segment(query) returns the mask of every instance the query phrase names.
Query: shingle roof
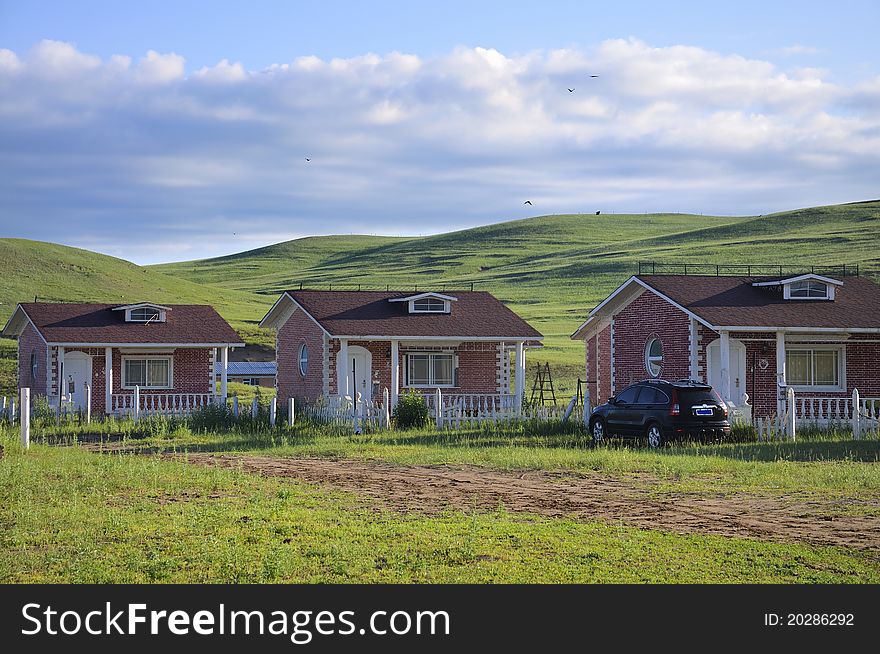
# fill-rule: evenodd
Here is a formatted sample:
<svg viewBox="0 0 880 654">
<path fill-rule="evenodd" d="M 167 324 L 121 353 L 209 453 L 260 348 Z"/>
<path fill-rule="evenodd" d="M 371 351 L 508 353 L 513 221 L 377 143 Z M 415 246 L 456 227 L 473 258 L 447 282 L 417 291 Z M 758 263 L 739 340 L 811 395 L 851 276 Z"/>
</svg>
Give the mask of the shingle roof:
<svg viewBox="0 0 880 654">
<path fill-rule="evenodd" d="M 780 292 L 764 287 L 753 287 L 752 282 L 769 280 L 764 278 L 724 276 L 642 275 L 637 278 L 714 326 L 746 326 L 827 328 L 853 329 L 880 328 L 880 286 L 865 277 L 847 277 L 839 279 L 844 283 L 836 288 L 835 300 L 785 300 Z"/>
<path fill-rule="evenodd" d="M 183 344 L 214 344 L 243 345 L 240 337 L 232 328 L 210 305 L 170 305 L 165 322 L 140 323 L 124 322 L 124 312 L 112 311 L 118 304 L 72 303 L 23 303 L 19 305 L 47 341 L 51 343 L 108 344 L 118 343 Z"/>
<path fill-rule="evenodd" d="M 230 376 L 276 376 L 277 366 L 275 361 L 260 361 L 256 362 L 240 361 L 229 361 L 227 365 L 227 374 Z M 219 375 L 222 371 L 222 362 L 215 362 L 215 373 Z"/>
<path fill-rule="evenodd" d="M 479 291 L 442 291 L 456 299 L 449 314 L 409 314 L 407 302 L 389 302 L 390 299 L 411 296 L 413 292 L 338 291 L 294 290 L 286 292 L 333 336 L 435 337 L 450 338 L 503 338 L 542 339 L 542 335 L 490 293 Z"/>
</svg>

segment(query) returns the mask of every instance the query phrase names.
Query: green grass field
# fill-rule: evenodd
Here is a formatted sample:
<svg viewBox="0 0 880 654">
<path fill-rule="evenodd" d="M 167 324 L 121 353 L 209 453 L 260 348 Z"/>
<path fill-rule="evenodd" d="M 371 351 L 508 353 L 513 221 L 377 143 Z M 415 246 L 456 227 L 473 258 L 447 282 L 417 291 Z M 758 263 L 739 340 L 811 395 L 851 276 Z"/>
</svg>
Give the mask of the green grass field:
<svg viewBox="0 0 880 654">
<path fill-rule="evenodd" d="M 243 582 L 361 583 L 366 582 L 477 583 L 644 583 L 877 583 L 880 579 L 880 563 L 875 552 L 792 543 L 777 543 L 701 534 L 687 535 L 606 523 L 508 513 L 503 507 L 487 512 L 448 511 L 431 516 L 374 510 L 353 494 L 330 491 L 288 479 L 263 477 L 235 470 L 210 468 L 133 453 L 100 454 L 80 448 L 35 444 L 24 454 L 8 429 L 0 439 L 7 452 L 0 465 L 0 583 L 49 582 L 106 583 Z M 410 460 L 423 458 L 428 446 L 415 453 L 396 443 Z M 329 449 L 351 453 L 351 447 L 329 440 Z M 198 446 L 184 433 L 179 445 Z M 645 466 L 636 456 L 624 468 Z M 877 479 L 872 476 L 864 482 L 876 490 Z M 710 468 L 719 469 L 714 456 L 708 456 Z M 357 448 L 370 457 L 371 448 Z"/>
<path fill-rule="evenodd" d="M 531 355 L 532 370 L 539 361 L 550 361 L 559 396 L 570 397 L 582 368 L 583 346 L 568 339 L 596 303 L 637 270 L 638 261 L 774 264 L 794 266 L 859 264 L 864 275 L 880 274 L 880 202 L 866 202 L 798 210 L 756 217 L 720 217 L 680 214 L 578 215 L 544 216 L 422 238 L 342 236 L 304 238 L 221 258 L 141 267 L 110 257 L 68 247 L 15 239 L 0 239 L 0 254 L 5 264 L 5 283 L 0 289 L 0 318 L 6 319 L 17 302 L 38 297 L 55 300 L 129 301 L 147 298 L 167 302 L 204 302 L 213 304 L 250 343 L 272 344 L 272 337 L 255 326 L 281 290 L 302 284 L 317 288 L 395 287 L 476 288 L 494 293 L 546 335 L 545 348 Z M 0 367 L 0 392 L 9 392 L 14 384 L 7 365 Z"/>
</svg>

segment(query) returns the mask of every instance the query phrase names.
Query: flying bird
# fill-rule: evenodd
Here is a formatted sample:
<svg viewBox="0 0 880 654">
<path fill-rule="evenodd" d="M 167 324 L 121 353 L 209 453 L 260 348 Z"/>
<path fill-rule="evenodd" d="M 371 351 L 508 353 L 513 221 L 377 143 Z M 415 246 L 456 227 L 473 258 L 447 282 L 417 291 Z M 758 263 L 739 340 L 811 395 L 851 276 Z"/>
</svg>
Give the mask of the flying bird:
<svg viewBox="0 0 880 654">
<path fill-rule="evenodd" d="M 568 88 L 568 90 L 570 93 L 574 92 L 575 89 L 573 88 Z"/>
<path fill-rule="evenodd" d="M 600 211 L 596 211 L 595 214 L 596 215 L 600 215 L 601 212 Z"/>
<path fill-rule="evenodd" d="M 600 76 L 596 75 L 591 75 L 589 77 L 593 78 L 597 78 Z"/>
<path fill-rule="evenodd" d="M 529 200 L 527 200 L 523 203 L 525 204 L 532 205 L 532 202 Z"/>
<path fill-rule="evenodd" d="M 309 158 L 305 158 L 306 163 L 307 162 L 309 162 L 312 160 Z"/>
</svg>

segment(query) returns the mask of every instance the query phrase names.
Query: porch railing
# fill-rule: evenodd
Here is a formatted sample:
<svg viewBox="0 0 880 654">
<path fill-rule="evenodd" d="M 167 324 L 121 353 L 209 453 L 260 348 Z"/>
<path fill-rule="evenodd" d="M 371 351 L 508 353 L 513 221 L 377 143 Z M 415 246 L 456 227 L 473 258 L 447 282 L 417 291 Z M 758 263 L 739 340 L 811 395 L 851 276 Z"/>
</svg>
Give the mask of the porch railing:
<svg viewBox="0 0 880 654">
<path fill-rule="evenodd" d="M 185 415 L 209 405 L 213 402 L 214 395 L 207 393 L 146 393 L 140 392 L 138 403 L 138 413 L 149 415 Z M 111 395 L 111 414 L 134 414 L 136 393 Z"/>
</svg>

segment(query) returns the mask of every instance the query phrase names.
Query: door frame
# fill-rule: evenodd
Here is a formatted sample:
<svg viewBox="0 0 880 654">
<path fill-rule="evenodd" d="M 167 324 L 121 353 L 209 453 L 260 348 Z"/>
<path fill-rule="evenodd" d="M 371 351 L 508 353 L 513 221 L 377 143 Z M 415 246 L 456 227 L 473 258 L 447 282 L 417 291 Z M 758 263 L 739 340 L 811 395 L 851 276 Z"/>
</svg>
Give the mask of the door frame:
<svg viewBox="0 0 880 654">
<path fill-rule="evenodd" d="M 85 352 L 79 351 L 64 352 L 64 364 L 62 373 L 66 378 L 68 369 L 68 365 L 71 360 L 86 362 L 86 377 L 82 382 L 92 384 L 92 379 L 93 367 L 92 356 Z M 73 404 L 74 409 L 85 409 L 86 398 L 83 387 L 79 392 L 82 393 L 82 404 Z M 59 387 L 59 393 L 63 395 L 67 393 L 65 388 L 66 380 L 61 378 L 61 383 Z"/>
<path fill-rule="evenodd" d="M 747 367 L 747 353 L 745 343 L 738 339 L 729 339 L 730 347 L 731 359 L 735 350 L 741 350 L 741 356 L 739 357 L 742 374 L 741 391 L 738 397 L 732 397 L 731 399 L 737 406 L 741 402 L 742 394 L 747 393 L 748 383 L 747 376 L 748 372 Z M 710 355 L 710 349 L 714 347 L 718 348 L 718 355 L 720 360 L 720 338 L 716 338 L 706 346 L 706 382 L 712 385 L 712 358 Z M 734 381 L 732 377 L 731 382 L 731 394 L 733 394 Z M 720 394 L 722 389 L 720 387 L 715 389 Z"/>
<path fill-rule="evenodd" d="M 364 390 L 361 391 L 362 400 L 369 403 L 372 399 L 372 354 L 369 349 L 358 345 L 348 346 L 348 360 L 346 363 L 346 374 L 351 375 L 352 387 L 352 399 L 355 399 L 357 391 L 355 374 L 353 374 L 352 365 L 354 356 L 363 357 L 366 367 L 366 382 Z"/>
</svg>

